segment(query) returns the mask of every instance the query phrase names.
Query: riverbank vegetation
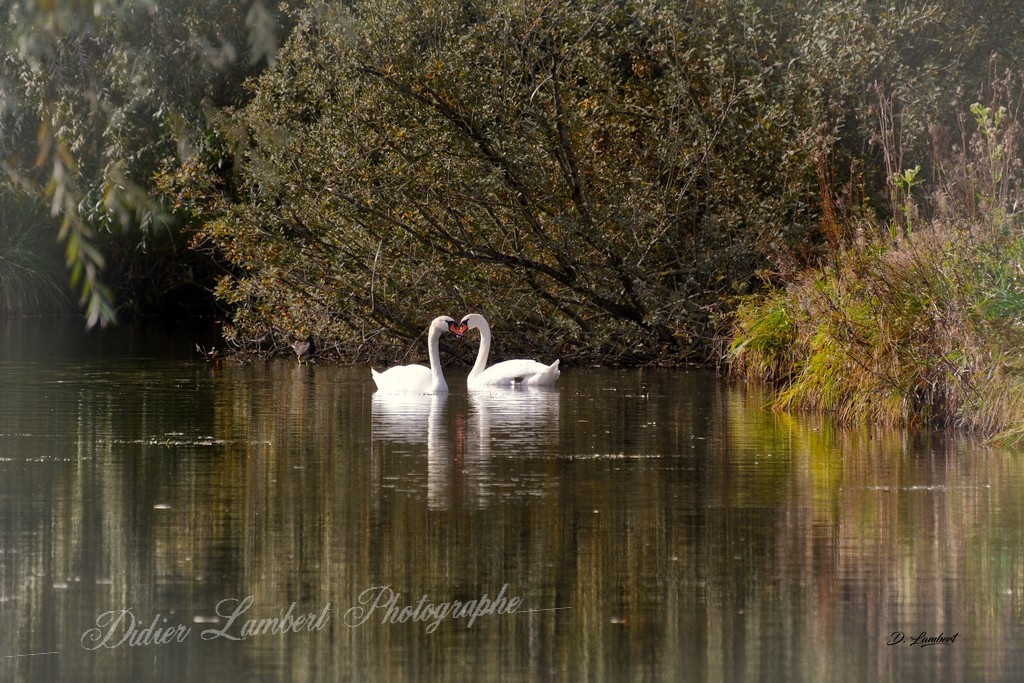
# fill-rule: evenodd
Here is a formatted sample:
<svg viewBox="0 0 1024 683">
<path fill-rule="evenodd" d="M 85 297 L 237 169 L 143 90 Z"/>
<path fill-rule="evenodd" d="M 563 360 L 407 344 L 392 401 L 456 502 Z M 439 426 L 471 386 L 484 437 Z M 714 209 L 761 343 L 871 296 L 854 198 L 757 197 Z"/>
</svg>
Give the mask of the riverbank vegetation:
<svg viewBox="0 0 1024 683">
<path fill-rule="evenodd" d="M 918 2 L 734 0 L 547 3 L 377 0 L 219 3 L 189 0 L 172 11 L 153 2 L 49 5 L 0 0 L 6 14 L 0 119 L 3 168 L 17 190 L 38 197 L 57 220 L 76 290 L 94 323 L 125 312 L 156 311 L 169 292 L 211 292 L 226 315 L 225 340 L 236 350 L 264 355 L 287 350 L 289 340 L 313 335 L 323 356 L 349 361 L 409 354 L 433 315 L 482 311 L 496 330 L 496 353 L 562 358 L 564 362 L 679 365 L 727 360 L 740 376 L 768 379 L 780 389 L 778 404 L 893 422 L 934 421 L 996 432 L 1017 420 L 1014 346 L 1020 322 L 1019 121 L 1020 83 L 1007 79 L 1024 61 L 1024 15 L 1012 0 Z"/>
<path fill-rule="evenodd" d="M 895 9 L 868 2 L 839 2 L 794 13 L 788 2 L 596 2 L 534 6 L 510 1 L 479 4 L 433 0 L 421 3 L 385 2 L 319 5 L 304 13 L 274 66 L 253 83 L 253 101 L 222 119 L 235 164 L 231 176 L 192 164 L 177 169 L 181 194 L 198 193 L 206 200 L 202 243 L 234 266 L 217 291 L 235 313 L 228 337 L 241 347 L 282 346 L 284 336 L 313 334 L 349 358 L 401 354 L 423 333 L 426 311 L 482 311 L 500 332 L 500 352 L 537 354 L 575 362 L 681 364 L 712 359 L 734 296 L 763 286 L 763 273 L 815 265 L 836 237 L 840 201 L 877 202 L 888 195 L 884 135 L 899 137 L 899 153 L 910 159 L 927 151 L 927 129 L 987 68 L 992 40 L 1018 28 L 1011 22 L 980 26 L 966 9 L 925 3 Z M 879 130 L 878 97 L 894 103 L 892 129 Z"/>
<path fill-rule="evenodd" d="M 1008 77 L 989 92 L 998 103 L 973 105 L 951 147 L 947 138 L 933 141 L 935 178 L 931 187 L 919 177 L 919 167 L 896 174 L 891 187 L 897 212 L 883 224 L 869 214 L 843 224 L 843 240 L 825 264 L 794 275 L 785 285 L 742 299 L 736 311 L 729 357 L 734 371 L 744 377 L 772 382 L 777 390 L 773 403 L 778 408 L 824 411 L 845 419 L 896 425 L 923 424 L 964 428 L 1004 442 L 1021 442 L 1024 434 L 1024 226 L 1021 213 L 1024 164 L 1021 155 L 1020 80 Z"/>
<path fill-rule="evenodd" d="M 0 187 L 0 274 L 0 316 L 55 314 L 67 313 L 72 310 L 61 253 L 55 239 L 56 223 L 33 197 L 10 188 Z"/>
</svg>

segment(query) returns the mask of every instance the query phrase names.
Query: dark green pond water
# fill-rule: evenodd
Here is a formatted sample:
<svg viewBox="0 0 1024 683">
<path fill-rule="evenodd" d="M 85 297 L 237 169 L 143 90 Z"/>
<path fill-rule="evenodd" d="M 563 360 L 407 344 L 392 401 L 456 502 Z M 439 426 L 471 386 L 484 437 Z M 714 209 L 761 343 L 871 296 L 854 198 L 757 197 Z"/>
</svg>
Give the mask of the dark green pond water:
<svg viewBox="0 0 1024 683">
<path fill-rule="evenodd" d="M 936 681 L 1021 680 L 1024 676 L 1024 460 L 1021 453 L 990 449 L 960 437 L 833 427 L 828 421 L 771 414 L 758 390 L 733 386 L 710 372 L 566 369 L 554 390 L 466 394 L 463 368 L 448 369 L 449 396 L 387 399 L 375 395 L 368 367 L 204 362 L 194 350 L 197 336 L 185 331 L 121 331 L 83 337 L 77 322 L 32 321 L 0 324 L 0 681 L 39 681 Z"/>
</svg>

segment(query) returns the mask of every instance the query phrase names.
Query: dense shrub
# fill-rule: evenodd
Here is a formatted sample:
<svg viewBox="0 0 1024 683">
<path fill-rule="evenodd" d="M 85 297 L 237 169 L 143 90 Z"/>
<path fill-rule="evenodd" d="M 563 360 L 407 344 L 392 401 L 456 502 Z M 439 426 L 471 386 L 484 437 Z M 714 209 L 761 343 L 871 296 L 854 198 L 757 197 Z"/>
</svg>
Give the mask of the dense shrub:
<svg viewBox="0 0 1024 683">
<path fill-rule="evenodd" d="M 71 310 L 72 299 L 66 285 L 63 255 L 54 238 L 56 227 L 52 218 L 43 211 L 32 197 L 8 188 L 0 188 L 0 316 L 65 313 Z"/>
</svg>

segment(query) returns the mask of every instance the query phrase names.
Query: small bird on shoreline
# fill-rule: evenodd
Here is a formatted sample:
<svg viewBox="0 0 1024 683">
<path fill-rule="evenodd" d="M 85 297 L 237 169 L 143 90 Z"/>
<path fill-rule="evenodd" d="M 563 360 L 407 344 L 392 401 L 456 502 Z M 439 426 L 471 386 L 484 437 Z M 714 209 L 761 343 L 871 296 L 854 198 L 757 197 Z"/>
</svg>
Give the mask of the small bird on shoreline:
<svg viewBox="0 0 1024 683">
<path fill-rule="evenodd" d="M 292 347 L 297 357 L 298 362 L 301 364 L 306 361 L 310 360 L 312 356 L 316 353 L 316 348 L 311 336 L 307 336 L 305 340 L 299 340 L 292 343 Z"/>
</svg>

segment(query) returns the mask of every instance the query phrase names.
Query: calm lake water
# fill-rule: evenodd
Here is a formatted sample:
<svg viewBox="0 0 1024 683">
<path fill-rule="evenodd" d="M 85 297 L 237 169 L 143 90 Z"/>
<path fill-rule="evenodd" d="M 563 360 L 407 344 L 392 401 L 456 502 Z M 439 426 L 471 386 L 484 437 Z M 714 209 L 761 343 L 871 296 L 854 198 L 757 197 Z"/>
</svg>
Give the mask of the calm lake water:
<svg viewBox="0 0 1024 683">
<path fill-rule="evenodd" d="M 450 395 L 387 400 L 375 395 L 367 367 L 204 362 L 190 332 L 120 330 L 83 337 L 76 322 L 32 321 L 0 324 L 0 681 L 70 681 L 937 681 L 1020 680 L 1024 675 L 1024 457 L 947 435 L 836 428 L 826 421 L 771 414 L 758 390 L 731 385 L 710 372 L 566 368 L 555 389 L 466 394 L 463 368 L 449 369 Z M 922 633 L 949 641 L 923 647 Z"/>
</svg>

